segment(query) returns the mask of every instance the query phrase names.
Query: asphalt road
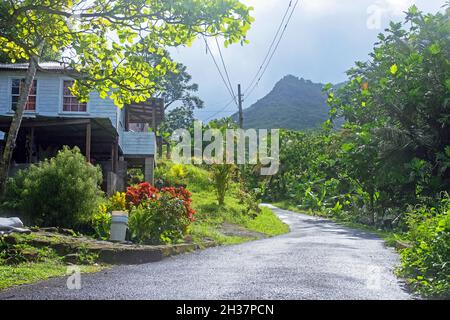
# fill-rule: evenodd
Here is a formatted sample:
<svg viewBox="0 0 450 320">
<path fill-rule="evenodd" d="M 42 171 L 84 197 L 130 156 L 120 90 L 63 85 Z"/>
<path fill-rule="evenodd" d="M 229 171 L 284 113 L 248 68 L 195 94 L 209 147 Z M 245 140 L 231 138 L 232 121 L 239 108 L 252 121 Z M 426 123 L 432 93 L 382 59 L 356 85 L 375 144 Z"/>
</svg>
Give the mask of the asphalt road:
<svg viewBox="0 0 450 320">
<path fill-rule="evenodd" d="M 159 262 L 132 266 L 120 266 L 95 274 L 81 275 L 81 290 L 69 290 L 66 284 L 67 278 L 58 278 L 32 285 L 22 286 L 0 293 L 0 299 L 199 299 L 409 299 L 413 298 L 402 288 L 402 284 L 392 272 L 398 263 L 398 257 L 391 248 L 386 248 L 381 240 L 375 236 L 364 232 L 345 228 L 329 221 L 278 209 L 273 210 L 290 226 L 291 232 L 283 236 L 251 242 L 234 246 L 212 248 L 189 254 L 171 257 Z"/>
</svg>

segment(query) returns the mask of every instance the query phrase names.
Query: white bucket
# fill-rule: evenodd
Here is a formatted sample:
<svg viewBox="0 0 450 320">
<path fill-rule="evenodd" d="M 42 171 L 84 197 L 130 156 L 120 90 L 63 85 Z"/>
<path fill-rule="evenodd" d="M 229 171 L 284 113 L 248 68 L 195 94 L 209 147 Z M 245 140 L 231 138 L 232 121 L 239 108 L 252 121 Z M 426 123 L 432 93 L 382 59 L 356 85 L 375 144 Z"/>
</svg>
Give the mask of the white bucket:
<svg viewBox="0 0 450 320">
<path fill-rule="evenodd" d="M 110 240 L 113 241 L 117 241 L 121 242 L 125 241 L 126 233 L 128 226 L 128 213 L 125 211 L 113 211 L 112 213 L 112 217 L 110 233 Z"/>
</svg>

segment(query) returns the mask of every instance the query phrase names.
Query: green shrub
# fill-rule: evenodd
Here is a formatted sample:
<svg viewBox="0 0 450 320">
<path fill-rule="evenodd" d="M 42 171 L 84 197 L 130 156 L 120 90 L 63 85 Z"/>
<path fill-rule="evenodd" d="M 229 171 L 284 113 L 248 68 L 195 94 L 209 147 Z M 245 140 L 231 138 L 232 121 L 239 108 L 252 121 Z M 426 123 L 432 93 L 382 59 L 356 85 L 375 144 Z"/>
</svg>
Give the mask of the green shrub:
<svg viewBox="0 0 450 320">
<path fill-rule="evenodd" d="M 257 198 L 255 193 L 253 192 L 248 192 L 243 189 L 244 188 L 239 188 L 237 191 L 237 196 L 239 200 L 239 204 L 240 204 L 244 205 L 243 214 L 250 217 L 255 218 L 259 214 L 261 210 L 259 206 L 260 202 Z"/>
<path fill-rule="evenodd" d="M 412 247 L 405 249 L 401 252 L 402 263 L 401 274 L 409 279 L 413 289 L 428 297 L 450 297 L 450 200 L 448 196 L 442 200 L 441 206 L 429 208 L 424 206 L 412 209 L 408 216 L 407 222 L 410 229 L 407 235 Z"/>
<path fill-rule="evenodd" d="M 101 205 L 98 211 L 95 212 L 92 216 L 91 221 L 91 225 L 93 229 L 94 233 L 94 237 L 101 240 L 108 240 L 110 236 L 110 232 L 112 217 L 110 213 L 106 211 L 106 206 L 102 205 Z M 105 210 L 102 209 L 105 208 Z"/>
<path fill-rule="evenodd" d="M 75 229 L 88 222 L 99 203 L 102 193 L 100 186 L 102 179 L 101 169 L 88 163 L 77 147 L 70 149 L 64 146 L 63 150 L 59 151 L 56 157 L 31 166 L 27 169 L 19 171 L 15 177 L 9 180 L 5 202 L 5 206 L 16 209 L 21 213 L 29 224 L 43 226 L 55 226 Z"/>
</svg>

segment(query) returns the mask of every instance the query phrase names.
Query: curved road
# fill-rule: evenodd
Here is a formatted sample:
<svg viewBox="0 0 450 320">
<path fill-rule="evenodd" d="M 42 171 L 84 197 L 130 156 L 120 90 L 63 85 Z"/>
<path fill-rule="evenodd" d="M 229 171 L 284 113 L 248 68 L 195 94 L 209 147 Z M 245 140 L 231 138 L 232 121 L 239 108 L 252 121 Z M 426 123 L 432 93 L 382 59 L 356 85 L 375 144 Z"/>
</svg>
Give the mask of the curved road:
<svg viewBox="0 0 450 320">
<path fill-rule="evenodd" d="M 22 286 L 0 293 L 0 299 L 409 299 L 413 298 L 402 287 L 401 282 L 394 276 L 393 271 L 398 262 L 398 258 L 394 251 L 384 246 L 383 241 L 371 234 L 342 227 L 327 220 L 273 208 L 280 218 L 290 226 L 291 232 L 282 236 L 256 241 L 234 246 L 218 247 L 185 255 L 170 257 L 159 262 L 132 266 L 120 266 L 95 274 L 82 275 L 82 289 L 68 291 L 65 278 L 58 278 L 32 285 Z"/>
</svg>

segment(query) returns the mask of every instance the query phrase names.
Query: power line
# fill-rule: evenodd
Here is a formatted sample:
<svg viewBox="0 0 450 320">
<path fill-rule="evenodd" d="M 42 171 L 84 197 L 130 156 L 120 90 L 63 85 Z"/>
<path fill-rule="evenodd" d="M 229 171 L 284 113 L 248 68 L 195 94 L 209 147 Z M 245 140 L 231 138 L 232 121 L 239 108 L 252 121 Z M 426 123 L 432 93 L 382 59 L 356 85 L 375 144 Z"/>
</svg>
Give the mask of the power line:
<svg viewBox="0 0 450 320">
<path fill-rule="evenodd" d="M 272 41 L 262 63 L 257 72 L 244 93 L 249 97 L 256 88 L 266 71 L 273 57 L 276 52 L 285 33 L 295 10 L 300 0 L 297 0 L 292 8 L 292 0 L 291 0 Z M 224 107 L 216 112 L 205 120 L 206 122 L 219 114 L 225 112 L 226 108 L 233 102 L 237 105 L 236 98 L 226 65 L 217 39 L 215 39 L 219 52 L 223 67 L 224 68 L 227 80 L 226 81 L 217 62 L 205 38 L 204 38 L 207 49 L 212 58 L 226 88 L 232 98 Z M 286 20 L 286 23 L 283 29 L 283 25 Z M 290 12 L 291 6 L 292 10 Z M 286 17 L 288 17 L 287 22 Z"/>
<path fill-rule="evenodd" d="M 205 122 L 208 121 L 221 113 L 226 112 L 228 112 L 224 110 L 231 104 L 233 103 L 231 102 L 235 102 L 235 98 L 234 98 L 228 102 L 223 108 L 216 112 L 211 116 L 206 119 Z"/>
<path fill-rule="evenodd" d="M 297 0 L 294 6 L 291 11 L 287 21 L 278 40 L 274 49 L 271 54 L 269 59 L 257 81 L 253 86 L 248 92 L 247 94 L 247 98 L 251 95 L 256 88 L 260 81 L 264 75 L 275 53 L 276 52 L 288 26 L 295 10 L 299 2 L 299 0 Z"/>
<path fill-rule="evenodd" d="M 264 75 L 275 53 L 276 52 L 288 26 L 295 10 L 299 2 L 299 0 L 297 0 L 294 6 L 291 11 L 287 21 L 278 40 L 274 49 L 271 54 L 269 59 L 257 81 L 253 86 L 248 92 L 247 94 L 247 98 L 251 95 L 256 88 L 260 81 Z"/>
<path fill-rule="evenodd" d="M 211 57 L 222 80 L 229 93 L 233 100 L 231 101 L 235 101 L 235 96 L 232 90 L 232 88 L 228 87 L 227 81 L 226 81 L 218 64 L 214 56 L 211 51 L 207 41 L 205 37 L 204 39 L 205 43 L 208 51 Z"/>
<path fill-rule="evenodd" d="M 195 113 L 211 113 L 209 114 L 220 112 L 228 112 L 235 111 L 234 107 L 233 109 L 222 109 L 216 110 L 218 109 L 214 110 L 195 110 Z"/>
<path fill-rule="evenodd" d="M 292 0 L 291 0 L 285 12 L 277 30 L 268 49 L 263 61 L 260 66 L 257 72 L 251 81 L 244 93 L 244 96 L 248 91 L 252 86 L 257 79 L 260 72 L 263 68 L 269 56 L 279 34 L 286 18 L 292 5 Z"/>
<path fill-rule="evenodd" d="M 216 42 L 219 52 L 222 64 L 225 71 L 226 77 L 228 81 L 228 84 L 225 79 L 219 66 L 205 38 L 204 39 L 205 43 L 208 51 L 212 58 L 218 72 L 224 84 L 232 98 L 224 107 L 216 112 L 211 116 L 204 121 L 207 121 L 213 118 L 219 114 L 228 111 L 225 111 L 229 105 L 233 103 L 234 102 L 237 106 L 236 98 L 230 79 L 228 71 L 218 42 L 216 37 Z"/>
<path fill-rule="evenodd" d="M 236 97 L 233 87 L 231 83 L 228 71 L 225 63 L 224 60 L 220 46 L 218 42 L 217 38 L 216 36 L 215 40 L 219 53 L 223 67 L 225 71 L 226 77 L 228 81 L 229 86 L 231 89 L 234 98 L 235 97 Z"/>
</svg>

